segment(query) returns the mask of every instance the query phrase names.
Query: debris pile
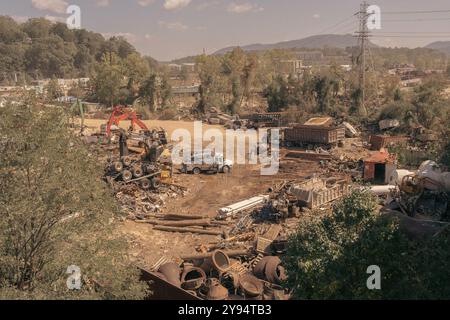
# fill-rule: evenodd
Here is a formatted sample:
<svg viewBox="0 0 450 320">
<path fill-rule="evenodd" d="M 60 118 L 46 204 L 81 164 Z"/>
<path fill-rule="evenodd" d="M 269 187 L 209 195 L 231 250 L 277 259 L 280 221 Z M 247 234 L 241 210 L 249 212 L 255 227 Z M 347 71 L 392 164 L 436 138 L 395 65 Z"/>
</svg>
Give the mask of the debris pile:
<svg viewBox="0 0 450 320">
<path fill-rule="evenodd" d="M 216 219 L 199 216 L 188 216 L 178 217 L 158 215 L 157 219 L 141 221 L 155 225 L 154 229 L 172 232 L 186 232 L 219 236 L 217 240 L 197 246 L 197 254 L 183 256 L 172 259 L 161 259 L 167 263 L 154 265 L 151 270 L 163 281 L 167 281 L 201 299 L 218 300 L 235 299 L 262 300 L 278 300 L 289 299 L 289 294 L 281 285 L 286 278 L 286 274 L 280 255 L 284 254 L 289 234 L 294 231 L 300 216 L 300 206 L 308 207 L 309 200 L 303 202 L 298 193 L 292 191 L 301 186 L 322 186 L 318 189 L 310 188 L 310 194 L 319 191 L 327 195 L 320 195 L 320 203 L 325 204 L 345 194 L 348 184 L 340 180 L 332 180 L 324 181 L 313 178 L 307 183 L 301 184 L 285 181 L 273 188 L 268 195 L 260 195 L 219 209 Z M 312 208 L 318 207 L 318 199 L 313 196 L 315 203 Z"/>
<path fill-rule="evenodd" d="M 212 252 L 182 257 L 180 263 L 166 259 L 161 259 L 152 267 L 152 271 L 162 280 L 170 283 L 201 299 L 212 300 L 287 300 L 290 296 L 280 285 L 286 278 L 286 274 L 279 257 L 271 256 L 253 255 L 250 251 L 242 250 L 216 250 Z"/>
<path fill-rule="evenodd" d="M 387 207 L 390 209 L 399 210 L 404 214 L 413 217 L 419 215 L 430 217 L 439 221 L 450 221 L 450 173 L 442 171 L 436 163 L 432 161 L 425 161 L 416 172 L 409 172 L 404 170 L 405 174 L 398 173 L 399 178 L 393 178 L 397 186 L 390 190 L 390 195 Z"/>
<path fill-rule="evenodd" d="M 183 187 L 172 184 L 172 185 L 162 183 L 158 190 L 145 190 L 134 184 L 122 184 L 114 186 L 115 192 L 115 196 L 124 212 L 127 213 L 127 218 L 131 220 L 144 220 L 153 217 L 155 213 L 159 213 L 166 204 L 167 199 L 173 199 L 186 194 L 187 190 Z"/>
</svg>

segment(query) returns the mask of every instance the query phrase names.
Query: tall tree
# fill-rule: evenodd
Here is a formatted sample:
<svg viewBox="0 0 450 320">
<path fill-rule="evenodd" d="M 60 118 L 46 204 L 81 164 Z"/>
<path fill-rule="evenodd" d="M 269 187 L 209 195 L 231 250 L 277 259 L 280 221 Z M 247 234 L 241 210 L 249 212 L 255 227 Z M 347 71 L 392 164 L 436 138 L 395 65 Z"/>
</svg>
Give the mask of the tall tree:
<svg viewBox="0 0 450 320">
<path fill-rule="evenodd" d="M 83 143 L 68 130 L 68 115 L 63 108 L 39 106 L 34 99 L 27 98 L 19 108 L 9 104 L 0 109 L 0 127 L 3 135 L 0 144 L 0 208 L 2 218 L 0 222 L 0 298 L 61 299 L 139 299 L 145 296 L 145 284 L 139 283 L 137 271 L 127 257 L 128 244 L 117 229 L 119 210 L 101 177 L 103 170 Z M 75 270 L 73 266 L 80 269 L 79 289 L 75 290 L 67 284 L 71 273 Z"/>
<path fill-rule="evenodd" d="M 92 84 L 93 82 L 94 91 L 99 101 L 108 105 L 112 107 L 116 103 L 119 101 L 120 94 L 120 90 L 122 86 L 124 78 L 121 72 L 120 63 L 119 59 L 116 55 L 113 54 L 109 55 L 105 55 L 102 63 L 97 66 L 97 73 L 93 79 Z"/>
</svg>

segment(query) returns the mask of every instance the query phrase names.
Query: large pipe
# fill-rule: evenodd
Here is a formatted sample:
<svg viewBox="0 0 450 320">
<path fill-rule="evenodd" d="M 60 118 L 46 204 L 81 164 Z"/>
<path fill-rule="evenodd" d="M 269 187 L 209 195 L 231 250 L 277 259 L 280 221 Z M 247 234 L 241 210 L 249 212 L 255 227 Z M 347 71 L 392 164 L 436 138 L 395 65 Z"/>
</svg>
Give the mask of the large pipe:
<svg viewBox="0 0 450 320">
<path fill-rule="evenodd" d="M 204 259 L 211 258 L 213 254 L 213 252 L 209 253 L 186 255 L 181 256 L 179 257 L 183 260 L 199 260 Z M 243 256 L 249 255 L 251 252 L 247 249 L 242 249 L 240 250 L 235 250 L 223 251 L 226 255 L 230 257 Z"/>
<path fill-rule="evenodd" d="M 396 188 L 396 187 L 392 185 L 383 185 L 381 186 L 372 186 L 370 189 L 371 193 L 378 196 L 382 195 L 386 195 L 390 194 L 391 190 L 397 189 Z"/>
<path fill-rule="evenodd" d="M 193 228 L 183 228 L 179 227 L 163 226 L 155 226 L 153 229 L 155 230 L 171 232 L 188 233 L 193 233 L 211 235 L 223 235 L 223 231 L 219 231 L 205 230 Z"/>
<path fill-rule="evenodd" d="M 162 226 L 182 227 L 197 226 L 211 226 L 211 222 L 210 219 L 203 219 L 201 220 L 186 220 L 174 221 L 154 220 L 147 220 L 146 222 L 153 225 Z"/>
</svg>

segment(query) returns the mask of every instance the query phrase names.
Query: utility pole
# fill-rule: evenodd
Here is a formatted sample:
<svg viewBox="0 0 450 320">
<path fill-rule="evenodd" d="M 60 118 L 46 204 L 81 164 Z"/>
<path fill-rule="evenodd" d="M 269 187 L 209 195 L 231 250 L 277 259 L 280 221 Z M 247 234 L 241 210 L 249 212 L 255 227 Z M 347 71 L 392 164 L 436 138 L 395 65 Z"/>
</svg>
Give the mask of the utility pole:
<svg viewBox="0 0 450 320">
<path fill-rule="evenodd" d="M 366 56 L 367 50 L 368 40 L 370 36 L 370 32 L 368 26 L 368 19 L 369 15 L 367 11 L 368 11 L 369 4 L 364 1 L 360 6 L 360 10 L 358 14 L 359 22 L 359 29 L 357 32 L 359 51 L 359 57 L 358 61 L 359 67 L 359 87 L 361 91 L 361 104 L 359 109 L 359 113 L 362 114 L 362 113 L 367 114 L 366 104 L 366 94 L 365 90 L 366 76 Z"/>
</svg>

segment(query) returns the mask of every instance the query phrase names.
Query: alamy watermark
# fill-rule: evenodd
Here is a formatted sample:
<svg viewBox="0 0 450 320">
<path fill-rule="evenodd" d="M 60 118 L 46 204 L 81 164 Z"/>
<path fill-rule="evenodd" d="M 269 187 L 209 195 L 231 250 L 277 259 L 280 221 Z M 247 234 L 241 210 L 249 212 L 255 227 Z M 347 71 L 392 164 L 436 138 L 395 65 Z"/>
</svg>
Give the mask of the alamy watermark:
<svg viewBox="0 0 450 320">
<path fill-rule="evenodd" d="M 367 9 L 368 18 L 367 19 L 367 28 L 370 30 L 380 30 L 381 28 L 381 9 L 379 6 L 375 5 L 369 5 Z"/>
<path fill-rule="evenodd" d="M 70 265 L 67 269 L 66 273 L 70 275 L 69 276 L 66 281 L 67 288 L 70 290 L 80 290 L 82 285 L 81 278 L 81 268 L 75 265 Z"/>
<path fill-rule="evenodd" d="M 75 5 L 71 5 L 67 7 L 66 12 L 69 15 L 66 20 L 66 24 L 69 29 L 80 29 L 81 27 L 81 9 L 79 6 Z"/>
<path fill-rule="evenodd" d="M 370 265 L 367 269 L 366 273 L 370 275 L 367 280 L 366 284 L 368 289 L 371 290 L 381 290 L 381 270 L 379 266 L 375 265 Z"/>
</svg>

